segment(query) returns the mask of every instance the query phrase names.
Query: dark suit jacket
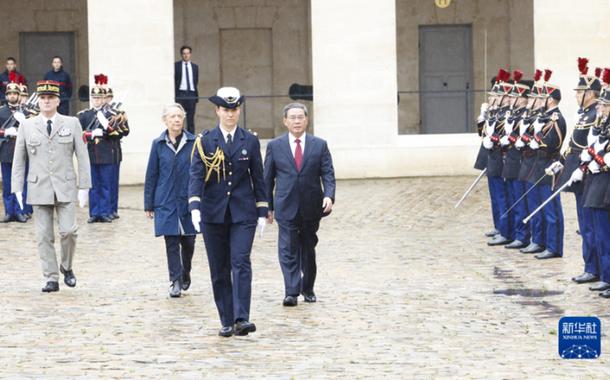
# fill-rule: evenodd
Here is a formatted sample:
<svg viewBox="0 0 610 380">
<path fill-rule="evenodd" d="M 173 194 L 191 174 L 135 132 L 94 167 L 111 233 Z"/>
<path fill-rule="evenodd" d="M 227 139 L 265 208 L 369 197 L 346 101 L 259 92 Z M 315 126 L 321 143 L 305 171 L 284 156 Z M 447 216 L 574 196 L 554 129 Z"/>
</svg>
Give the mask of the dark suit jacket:
<svg viewBox="0 0 610 380">
<path fill-rule="evenodd" d="M 175 63 L 175 70 L 174 74 L 175 86 L 175 96 L 177 99 L 180 85 L 182 78 L 184 66 L 184 62 L 182 60 Z M 191 62 L 193 77 L 194 92 L 197 98 L 199 97 L 198 90 L 198 65 Z M 198 99 L 195 100 L 198 102 Z"/>
<path fill-rule="evenodd" d="M 324 197 L 330 197 L 334 204 L 336 184 L 332 159 L 326 141 L 309 134 L 306 135 L 301 171 L 297 171 L 296 164 L 290 148 L 288 133 L 268 142 L 264 166 L 265 184 L 269 201 L 269 210 L 274 210 L 276 220 L 293 220 L 298 214 L 305 220 L 313 220 L 322 218 L 322 203 Z"/>
<path fill-rule="evenodd" d="M 224 171 L 221 169 L 220 178 L 213 172 L 206 183 L 205 179 L 207 168 L 202 161 L 199 149 L 195 148 L 190 167 L 189 194 L 189 212 L 196 208 L 201 211 L 202 223 L 224 223 L 227 208 L 229 208 L 232 222 L 256 222 L 257 217 L 266 217 L 268 204 L 266 199 L 260 143 L 257 136 L 237 126 L 232 148 L 227 147 L 219 126 L 210 131 L 205 131 L 197 137 L 201 144 L 203 153 L 207 156 L 212 156 L 219 147 L 224 153 Z"/>
</svg>

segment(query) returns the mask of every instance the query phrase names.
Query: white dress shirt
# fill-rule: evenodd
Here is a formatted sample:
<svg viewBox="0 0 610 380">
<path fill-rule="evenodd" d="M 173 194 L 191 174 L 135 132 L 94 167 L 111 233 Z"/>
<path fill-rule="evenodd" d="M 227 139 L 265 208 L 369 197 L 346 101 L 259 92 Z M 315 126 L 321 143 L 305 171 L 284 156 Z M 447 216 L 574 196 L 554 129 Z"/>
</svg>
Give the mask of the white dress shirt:
<svg viewBox="0 0 610 380">
<path fill-rule="evenodd" d="M 296 145 L 297 147 L 296 141 L 296 137 L 290 133 L 289 134 L 289 141 L 291 150 L 293 157 L 295 157 Z M 306 134 L 307 133 L 305 133 L 299 138 L 303 156 L 304 157 L 305 146 Z"/>
<path fill-rule="evenodd" d="M 230 131 L 226 131 L 221 125 L 220 128 L 221 132 L 223 135 L 223 137 L 226 144 L 228 142 L 227 138 L 228 134 L 231 134 L 232 138 L 232 142 L 235 142 L 235 134 L 237 127 L 237 126 L 233 128 L 234 129 Z"/>
<path fill-rule="evenodd" d="M 57 114 L 56 112 L 51 118 L 46 118 L 45 116 L 41 115 L 42 116 L 43 122 L 45 129 L 46 129 L 48 121 L 49 120 L 51 120 L 52 124 L 53 129 L 54 128 Z"/>
<path fill-rule="evenodd" d="M 181 64 L 182 65 L 181 70 L 182 70 L 181 81 L 179 88 L 179 90 L 184 91 L 188 91 L 187 80 L 186 81 L 187 76 L 185 70 L 185 64 L 186 66 L 186 70 L 188 70 L 188 72 L 190 87 L 191 91 L 195 91 L 195 89 L 193 81 L 193 75 L 192 66 L 190 61 L 186 62 L 182 61 Z"/>
</svg>

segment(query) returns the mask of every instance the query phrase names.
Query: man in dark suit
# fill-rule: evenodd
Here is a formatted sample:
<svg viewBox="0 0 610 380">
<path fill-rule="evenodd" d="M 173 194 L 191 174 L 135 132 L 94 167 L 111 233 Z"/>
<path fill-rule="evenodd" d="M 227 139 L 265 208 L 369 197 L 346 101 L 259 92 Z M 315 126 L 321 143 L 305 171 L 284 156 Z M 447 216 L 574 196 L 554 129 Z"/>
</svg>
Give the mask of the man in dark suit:
<svg viewBox="0 0 610 380">
<path fill-rule="evenodd" d="M 182 105 L 186 112 L 187 130 L 191 133 L 195 133 L 194 117 L 196 112 L 196 105 L 198 102 L 198 90 L 197 88 L 199 76 L 198 71 L 198 65 L 191 62 L 191 56 L 192 50 L 190 46 L 181 46 L 181 52 L 182 60 L 175 63 L 175 71 L 174 75 L 175 83 L 175 98 L 176 102 Z"/>
<path fill-rule="evenodd" d="M 305 302 L 315 302 L 314 284 L 316 275 L 315 247 L 318 241 L 316 234 L 322 217 L 330 214 L 335 198 L 336 185 L 332 159 L 326 141 L 306 133 L 308 122 L 308 114 L 305 105 L 298 103 L 291 103 L 283 108 L 283 122 L 289 132 L 268 143 L 265 158 L 264 170 L 269 208 L 267 221 L 271 224 L 275 216 L 279 226 L 279 242 L 278 247 L 280 264 L 284 278 L 285 290 L 284 306 L 297 306 L 298 294 L 303 294 Z"/>
<path fill-rule="evenodd" d="M 223 87 L 209 100 L 215 104 L 219 122 L 217 127 L 198 135 L 190 167 L 189 194 L 189 209 L 195 229 L 203 234 L 209 265 L 214 297 L 222 325 L 219 336 L 245 335 L 257 330 L 255 324 L 249 321 L 252 275 L 250 255 L 257 225 L 262 236 L 268 207 L 265 191 L 260 143 L 254 134 L 237 126 L 243 97 L 235 87 Z"/>
</svg>

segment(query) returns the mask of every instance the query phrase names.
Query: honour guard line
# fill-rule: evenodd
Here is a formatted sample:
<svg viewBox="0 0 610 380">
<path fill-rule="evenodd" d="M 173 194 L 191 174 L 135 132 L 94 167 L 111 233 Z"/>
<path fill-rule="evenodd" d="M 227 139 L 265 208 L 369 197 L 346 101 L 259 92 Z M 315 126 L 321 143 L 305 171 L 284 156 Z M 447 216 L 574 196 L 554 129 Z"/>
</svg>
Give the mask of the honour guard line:
<svg viewBox="0 0 610 380">
<path fill-rule="evenodd" d="M 601 297 L 610 298 L 610 197 L 609 117 L 610 113 L 610 69 L 597 68 L 589 75 L 588 58 L 578 58 L 577 65 L 580 74 L 574 92 L 579 106 L 577 122 L 570 136 L 566 136 L 566 123 L 558 107 L 562 97 L 561 88 L 550 83 L 552 70 L 536 70 L 532 80 L 523 80 L 523 73 L 516 69 L 512 74 L 501 68 L 492 82 L 492 87 L 477 119 L 478 130 L 482 140 L 474 167 L 482 172 L 456 205 L 457 208 L 483 175 L 487 174 L 494 229 L 486 233 L 489 246 L 503 246 L 508 249 L 518 249 L 523 254 L 533 254 L 541 260 L 563 257 L 564 226 L 560 192 L 569 192 L 575 195 L 579 230 L 582 241 L 583 272 L 571 279 L 577 284 L 592 283 L 589 290 L 598 292 Z M 564 141 L 568 141 L 566 149 L 561 152 Z"/>
</svg>

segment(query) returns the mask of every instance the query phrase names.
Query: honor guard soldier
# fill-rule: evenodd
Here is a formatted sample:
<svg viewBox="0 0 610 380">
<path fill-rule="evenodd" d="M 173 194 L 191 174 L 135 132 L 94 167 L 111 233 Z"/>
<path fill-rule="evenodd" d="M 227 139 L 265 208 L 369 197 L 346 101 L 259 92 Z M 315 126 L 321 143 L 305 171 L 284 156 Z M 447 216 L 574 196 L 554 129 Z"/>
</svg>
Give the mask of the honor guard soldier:
<svg viewBox="0 0 610 380">
<path fill-rule="evenodd" d="M 24 183 L 24 192 L 21 202 L 24 206 L 23 210 L 15 195 L 11 193 L 11 181 L 13 157 L 15 149 L 15 143 L 20 123 L 25 120 L 25 116 L 21 111 L 19 105 L 19 99 L 20 89 L 17 83 L 12 82 L 6 85 L 6 90 L 5 94 L 7 102 L 4 106 L 0 107 L 0 161 L 3 184 L 3 190 L 2 194 L 5 212 L 5 216 L 1 221 L 5 223 L 14 221 L 22 223 L 26 222 L 31 214 L 31 206 L 26 204 L 25 200 L 27 196 L 27 185 Z"/>
<path fill-rule="evenodd" d="M 508 244 L 512 241 L 513 227 L 510 218 L 500 218 L 509 209 L 508 199 L 506 195 L 507 191 L 505 182 L 501 176 L 503 168 L 503 152 L 500 143 L 500 139 L 504 134 L 504 128 L 510 101 L 508 95 L 513 87 L 510 82 L 510 73 L 500 68 L 497 78 L 498 84 L 495 90 L 496 94 L 499 99 L 498 103 L 499 108 L 494 117 L 488 120 L 485 130 L 486 135 L 483 140 L 483 145 L 488 151 L 487 175 L 490 188 L 490 194 L 492 205 L 492 209 L 496 210 L 497 215 L 499 215 L 498 226 L 499 233 L 494 236 L 487 244 L 491 246 Z"/>
<path fill-rule="evenodd" d="M 488 97 L 487 102 L 482 103 L 480 109 L 480 113 L 476 120 L 477 124 L 477 132 L 481 139 L 481 143 L 474 166 L 475 169 L 483 171 L 487 171 L 488 152 L 483 144 L 483 140 L 485 135 L 485 127 L 489 119 L 494 117 L 496 106 L 497 97 L 495 92 L 496 82 L 496 77 L 491 79 L 492 87 L 488 93 Z M 494 229 L 485 233 L 485 236 L 492 237 L 499 233 L 498 228 L 498 223 L 499 215 L 497 215 L 497 211 L 494 207 L 492 202 L 492 208 L 491 206 Z M 490 192 L 490 199 L 491 197 L 491 188 L 489 184 L 488 188 Z"/>
<path fill-rule="evenodd" d="M 216 107 L 216 114 L 220 120 L 218 126 L 210 131 L 205 131 L 197 137 L 190 169 L 189 194 L 189 209 L 195 229 L 203 233 L 210 271 L 215 302 L 218 310 L 222 326 L 219 335 L 225 337 L 233 335 L 244 335 L 256 331 L 255 324 L 249 321 L 250 317 L 251 286 L 252 278 L 250 255 L 257 224 L 262 234 L 266 221 L 268 206 L 264 181 L 260 144 L 256 136 L 238 126 L 241 105 L 244 99 L 237 88 L 223 87 L 218 90 L 216 95 L 208 98 Z"/>
<path fill-rule="evenodd" d="M 505 124 L 505 134 L 500 140 L 500 144 L 505 152 L 505 156 L 502 177 L 505 181 L 507 189 L 508 204 L 512 205 L 520 199 L 527 190 L 527 183 L 519 180 L 519 172 L 521 167 L 522 155 L 522 151 L 514 146 L 520 136 L 519 126 L 527 111 L 528 96 L 533 82 L 531 81 L 522 80 L 523 74 L 520 70 L 514 70 L 513 77 L 514 82 L 511 91 L 508 95 L 511 99 L 510 110 L 510 114 Z M 519 202 L 509 211 L 505 211 L 505 217 L 510 219 L 510 223 L 514 228 L 514 232 L 513 241 L 504 247 L 510 249 L 520 249 L 525 247 L 529 244 L 530 236 L 529 226 L 521 222 L 529 213 L 526 202 Z"/>
<path fill-rule="evenodd" d="M 89 212 L 90 216 L 88 223 L 104 222 L 103 223 L 111 222 L 111 188 L 113 177 L 113 166 L 116 162 L 115 145 L 112 140 L 116 137 L 110 135 L 107 125 L 103 125 L 105 118 L 103 109 L 105 94 L 103 86 L 106 82 L 106 75 L 100 74 L 95 76 L 95 85 L 91 89 L 90 96 L 93 107 L 79 112 L 77 115 L 83 128 L 83 139 L 87 144 L 91 166 L 91 175 L 92 187 L 89 193 Z"/>
<path fill-rule="evenodd" d="M 580 167 L 575 169 L 571 177 L 571 182 L 581 182 L 584 176 L 583 206 L 591 215 L 596 254 L 599 261 L 599 282 L 589 288 L 593 291 L 604 291 L 600 295 L 610 299 L 610 239 L 607 238 L 610 234 L 610 175 L 608 165 L 610 158 L 608 141 L 609 137 L 610 91 L 608 91 L 608 83 L 610 83 L 610 70 L 606 69 L 603 75 L 604 88 L 598 102 L 598 114 L 595 122 L 589 131 L 587 149 L 583 150 L 580 156 Z"/>
<path fill-rule="evenodd" d="M 561 187 L 570 180 L 571 175 L 580 165 L 582 152 L 588 148 L 588 135 L 597 118 L 597 102 L 601 89 L 601 83 L 599 79 L 602 69 L 596 69 L 596 76 L 588 75 L 588 58 L 578 58 L 578 67 L 580 74 L 576 89 L 576 99 L 579 106 L 577 122 L 570 137 L 568 146 L 563 155 L 562 161 L 563 169 L 557 183 L 557 187 Z M 576 202 L 576 207 L 579 231 L 582 238 L 582 252 L 584 263 L 584 272 L 571 280 L 577 283 L 585 283 L 599 281 L 599 258 L 596 251 L 595 240 L 593 233 L 593 217 L 589 208 L 584 208 L 583 189 L 583 181 L 570 184 L 564 191 L 574 193 Z"/>
<path fill-rule="evenodd" d="M 111 211 L 110 218 L 115 219 L 119 218 L 118 211 L 119 187 L 120 167 L 123 157 L 122 154 L 122 139 L 128 135 L 130 131 L 126 114 L 120 107 L 120 105 L 113 102 L 114 97 L 112 88 L 107 86 L 105 101 L 104 113 L 109 122 L 109 129 L 115 137 L 111 140 L 114 144 L 115 158 L 116 162 L 113 166 L 113 171 L 111 189 L 110 193 L 111 199 Z"/>
<path fill-rule="evenodd" d="M 558 160 L 566 132 L 566 126 L 565 121 L 558 107 L 561 97 L 561 92 L 558 86 L 548 83 L 552 74 L 552 70 L 545 70 L 543 90 L 544 113 L 539 115 L 533 125 L 533 137 L 529 143 L 529 147 L 536 152 L 536 160 L 533 166 L 531 178 L 537 180 L 534 184 L 538 189 L 537 193 L 539 197 L 531 208 L 535 209 L 551 196 L 553 192 L 553 187 L 558 170 L 552 171 L 550 176 L 546 171 L 552 163 Z M 559 196 L 555 196 L 537 216 L 541 215 L 542 221 L 541 225 L 544 242 L 533 241 L 539 245 L 544 246 L 545 250 L 536 255 L 536 259 L 547 259 L 563 256 L 563 236 L 564 232 L 563 215 Z"/>
</svg>

